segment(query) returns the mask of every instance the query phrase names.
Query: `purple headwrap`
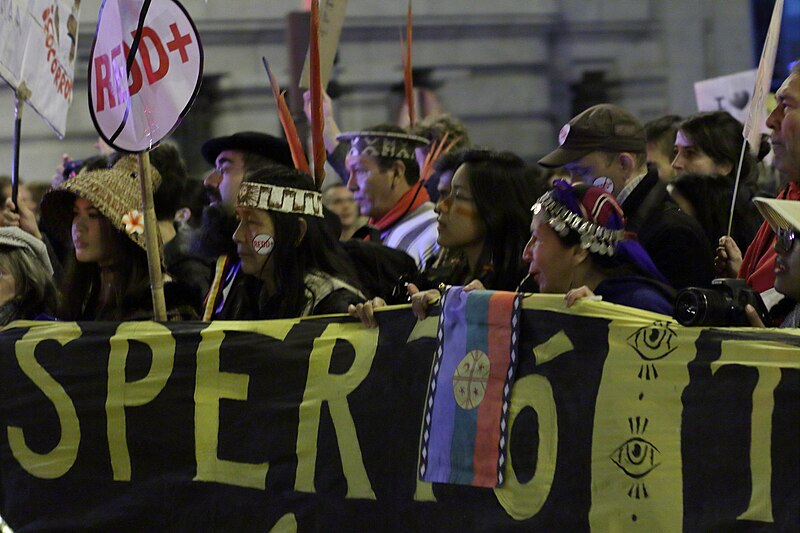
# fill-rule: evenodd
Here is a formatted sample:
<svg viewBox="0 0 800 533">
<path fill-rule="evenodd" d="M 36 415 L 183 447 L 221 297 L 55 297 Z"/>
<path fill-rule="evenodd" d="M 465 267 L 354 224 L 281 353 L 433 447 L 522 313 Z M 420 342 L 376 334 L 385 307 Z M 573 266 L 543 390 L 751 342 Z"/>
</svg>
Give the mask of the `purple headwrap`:
<svg viewBox="0 0 800 533">
<path fill-rule="evenodd" d="M 562 237 L 566 237 L 572 230 L 579 235 L 581 246 L 593 254 L 611 257 L 621 263 L 628 263 L 655 279 L 667 283 L 666 279 L 657 268 L 648 254 L 631 233 L 625 232 L 625 217 L 622 209 L 614 197 L 600 188 L 581 184 L 574 186 L 563 180 L 557 180 L 552 189 L 540 197 L 531 209 L 535 216 L 543 211 L 548 219 L 548 224 Z M 580 198 L 578 192 L 584 192 Z"/>
</svg>

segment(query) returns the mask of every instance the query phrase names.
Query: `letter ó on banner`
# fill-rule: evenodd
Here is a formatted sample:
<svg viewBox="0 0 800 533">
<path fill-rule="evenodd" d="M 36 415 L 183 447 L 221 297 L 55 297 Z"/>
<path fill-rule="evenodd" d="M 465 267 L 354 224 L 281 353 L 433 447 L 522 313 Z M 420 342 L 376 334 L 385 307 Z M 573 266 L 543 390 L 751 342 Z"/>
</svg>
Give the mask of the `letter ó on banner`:
<svg viewBox="0 0 800 533">
<path fill-rule="evenodd" d="M 119 325 L 115 335 L 110 340 L 110 350 L 108 368 L 108 389 L 106 402 L 107 430 L 110 457 L 114 481 L 131 481 L 131 464 L 127 441 L 127 432 L 125 406 L 142 406 L 153 400 L 163 389 L 173 370 L 176 342 L 168 328 L 161 324 L 150 322 L 124 322 Z M 148 344 L 152 352 L 152 365 L 146 376 L 139 380 L 132 382 L 126 382 L 126 367 L 130 339 Z"/>
<path fill-rule="evenodd" d="M 44 479 L 56 479 L 67 473 L 75 463 L 80 442 L 80 426 L 74 404 L 60 384 L 48 374 L 35 358 L 35 350 L 39 343 L 45 340 L 55 340 L 63 346 L 81 336 L 81 331 L 76 323 L 59 323 L 46 327 L 31 328 L 15 345 L 16 357 L 21 369 L 53 404 L 59 420 L 61 436 L 57 445 L 49 452 L 41 454 L 33 451 L 28 447 L 22 428 L 11 426 L 7 427 L 8 440 L 11 453 L 23 468 L 33 476 Z"/>
<path fill-rule="evenodd" d="M 548 498 L 554 477 L 558 448 L 558 429 L 556 408 L 551 385 L 545 376 L 533 374 L 520 379 L 513 385 L 509 421 L 509 444 L 504 485 L 494 489 L 496 497 L 509 516 L 517 520 L 529 519 L 539 512 Z M 532 479 L 527 484 L 520 484 L 513 470 L 513 453 L 530 453 L 532 450 L 512 450 L 510 437 L 517 415 L 526 407 L 531 407 L 536 411 L 538 418 L 539 448 L 537 452 L 536 470 Z"/>
<path fill-rule="evenodd" d="M 368 374 L 376 352 L 378 339 L 378 329 L 365 329 L 358 324 L 333 323 L 327 326 L 321 337 L 316 339 L 309 360 L 309 368 L 306 386 L 300 408 L 296 450 L 298 461 L 295 484 L 295 491 L 313 493 L 320 417 L 323 402 L 327 402 L 335 431 L 344 474 L 348 485 L 347 498 L 376 499 L 364 466 L 355 426 L 346 397 L 361 384 Z M 338 338 L 351 343 L 355 352 L 354 364 L 346 373 L 339 375 L 329 374 L 332 353 Z"/>
<path fill-rule="evenodd" d="M 508 514 L 516 520 L 523 520 L 535 516 L 541 509 L 549 495 L 555 472 L 558 448 L 558 435 L 557 410 L 551 385 L 546 377 L 533 373 L 520 379 L 513 385 L 509 417 L 509 442 L 506 480 L 504 486 L 494 489 L 496 497 Z M 537 452 L 536 470 L 532 479 L 526 484 L 520 484 L 514 475 L 511 442 L 511 437 L 516 417 L 524 407 L 531 407 L 536 411 L 538 419 L 539 448 Z M 573 343 L 562 329 L 543 343 L 535 347 L 533 351 L 538 367 L 574 349 Z"/>
</svg>

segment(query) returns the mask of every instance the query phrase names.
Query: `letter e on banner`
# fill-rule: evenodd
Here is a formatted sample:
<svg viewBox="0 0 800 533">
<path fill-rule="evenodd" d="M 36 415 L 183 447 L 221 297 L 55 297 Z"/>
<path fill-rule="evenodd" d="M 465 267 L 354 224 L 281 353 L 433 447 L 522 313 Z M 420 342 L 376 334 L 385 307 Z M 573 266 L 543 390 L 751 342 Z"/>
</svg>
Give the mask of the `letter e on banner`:
<svg viewBox="0 0 800 533">
<path fill-rule="evenodd" d="M 199 89 L 203 67 L 203 51 L 197 30 L 182 5 L 175 0 L 151 0 L 140 31 L 139 26 L 144 0 L 103 0 L 88 71 L 90 115 L 101 137 L 112 147 L 123 152 L 140 152 L 152 149 L 175 128 L 189 109 Z M 128 72 L 127 64 L 129 52 L 135 48 L 135 57 Z M 138 46 L 132 46 L 138 39 Z"/>
</svg>

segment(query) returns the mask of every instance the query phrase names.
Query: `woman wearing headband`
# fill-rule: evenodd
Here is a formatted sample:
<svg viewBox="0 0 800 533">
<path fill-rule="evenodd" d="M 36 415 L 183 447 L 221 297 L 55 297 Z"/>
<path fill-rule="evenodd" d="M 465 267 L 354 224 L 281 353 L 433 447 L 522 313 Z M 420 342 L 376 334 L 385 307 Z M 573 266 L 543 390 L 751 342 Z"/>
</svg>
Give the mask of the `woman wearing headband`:
<svg viewBox="0 0 800 533">
<path fill-rule="evenodd" d="M 601 189 L 583 184 L 571 185 L 561 180 L 535 203 L 532 209 L 531 237 L 523 254 L 523 259 L 530 264 L 529 273 L 538 282 L 541 293 L 565 293 L 568 306 L 579 298 L 596 295 L 609 302 L 672 316 L 674 293 L 646 252 L 633 236 L 625 232 L 625 216 L 615 198 Z"/>
<path fill-rule="evenodd" d="M 233 236 L 241 262 L 243 272 L 261 279 L 263 283 L 258 299 L 258 316 L 233 317 L 237 319 L 262 319 L 285 318 L 347 312 L 348 305 L 360 303 L 365 300 L 358 286 L 356 274 L 348 257 L 336 239 L 324 226 L 321 196 L 310 177 L 296 170 L 280 166 L 267 166 L 245 176 L 239 191 L 236 212 L 239 224 Z"/>
<path fill-rule="evenodd" d="M 599 296 L 605 301 L 667 315 L 673 314 L 674 292 L 635 238 L 625 232 L 625 219 L 621 208 L 614 197 L 599 188 L 581 184 L 572 185 L 561 179 L 554 184 L 554 188 L 541 196 L 531 209 L 533 216 L 530 228 L 530 238 L 521 257 L 529 265 L 528 275 L 536 281 L 541 293 L 565 294 L 567 306 L 582 298 Z M 439 298 L 438 291 L 423 291 L 412 296 L 412 310 L 420 320 L 426 316 L 428 306 Z M 467 290 L 485 289 L 478 279 L 465 286 Z"/>
</svg>

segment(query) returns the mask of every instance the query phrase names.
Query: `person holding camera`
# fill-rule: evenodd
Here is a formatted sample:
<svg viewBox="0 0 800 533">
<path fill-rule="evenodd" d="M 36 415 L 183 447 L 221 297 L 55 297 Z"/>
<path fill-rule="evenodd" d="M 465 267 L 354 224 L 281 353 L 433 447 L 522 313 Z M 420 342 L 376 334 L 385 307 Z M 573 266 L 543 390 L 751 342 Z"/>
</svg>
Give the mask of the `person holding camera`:
<svg viewBox="0 0 800 533">
<path fill-rule="evenodd" d="M 800 236 L 800 201 L 757 198 L 753 200 L 775 235 L 774 250 L 776 254 L 775 265 L 775 287 L 776 291 L 791 299 L 795 302 L 795 306 L 780 326 L 784 328 L 800 328 L 800 246 L 797 242 Z M 763 322 L 752 305 L 748 305 L 745 309 L 749 322 L 754 327 L 765 327 Z"/>
</svg>

